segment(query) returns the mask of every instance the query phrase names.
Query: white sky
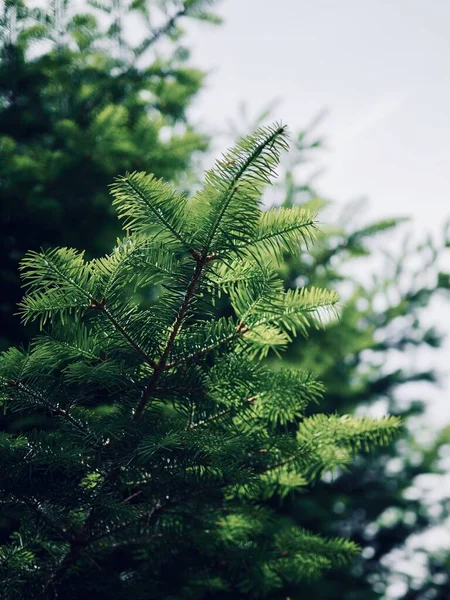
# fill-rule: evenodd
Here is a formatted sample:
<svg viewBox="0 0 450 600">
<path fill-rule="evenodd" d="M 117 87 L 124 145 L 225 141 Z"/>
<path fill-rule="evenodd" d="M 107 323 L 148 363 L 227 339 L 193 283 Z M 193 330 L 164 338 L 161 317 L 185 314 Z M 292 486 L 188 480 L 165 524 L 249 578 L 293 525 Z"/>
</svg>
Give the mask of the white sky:
<svg viewBox="0 0 450 600">
<path fill-rule="evenodd" d="M 226 21 L 220 28 L 190 27 L 189 43 L 193 51 L 193 62 L 210 72 L 206 89 L 200 97 L 193 112 L 194 116 L 219 128 L 230 118 L 236 117 L 238 104 L 244 100 L 251 114 L 255 115 L 275 98 L 281 99 L 275 114 L 297 132 L 325 107 L 330 111 L 320 128 L 325 135 L 328 149 L 324 165 L 326 169 L 320 180 L 320 187 L 325 194 L 343 201 L 362 195 L 370 196 L 373 214 L 415 214 L 421 226 L 437 231 L 450 215 L 450 1 L 445 0 L 224 0 L 218 4 L 218 11 Z"/>
</svg>

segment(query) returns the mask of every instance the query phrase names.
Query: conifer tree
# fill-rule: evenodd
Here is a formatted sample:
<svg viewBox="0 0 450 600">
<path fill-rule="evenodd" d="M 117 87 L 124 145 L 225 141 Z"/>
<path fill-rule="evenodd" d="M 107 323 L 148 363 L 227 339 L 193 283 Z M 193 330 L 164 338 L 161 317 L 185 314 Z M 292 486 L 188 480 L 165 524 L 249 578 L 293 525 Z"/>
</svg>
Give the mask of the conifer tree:
<svg viewBox="0 0 450 600">
<path fill-rule="evenodd" d="M 285 290 L 275 268 L 284 255 L 312 242 L 316 229 L 315 214 L 297 207 L 262 210 L 259 195 L 274 176 L 281 152 L 287 148 L 287 128 L 277 124 L 244 138 L 206 173 L 204 186 L 190 199 L 155 176 L 136 171 L 117 179 L 111 189 L 114 203 L 126 233 L 109 255 L 88 261 L 81 252 L 66 247 L 29 253 L 20 265 L 27 292 L 19 308 L 25 322 L 39 321 L 43 330 L 28 352 L 13 348 L 3 354 L 0 363 L 1 392 L 4 410 L 41 416 L 27 431 L 1 433 L 1 501 L 4 514 L 14 518 L 9 535 L 0 548 L 2 598 L 162 598 L 285 598 L 300 580 L 321 576 L 327 569 L 347 563 L 359 550 L 351 540 L 323 538 L 302 528 L 292 518 L 277 511 L 276 499 L 299 487 L 305 488 L 325 472 L 348 465 L 356 451 L 388 442 L 400 425 L 396 417 L 377 419 L 321 414 L 306 416 L 309 404 L 319 401 L 324 388 L 311 372 L 298 369 L 269 369 L 260 359 L 281 353 L 298 334 L 305 336 L 310 326 L 321 326 L 338 310 L 336 293 L 315 287 Z M 229 316 L 218 315 L 217 303 L 226 296 L 231 307 Z"/>
<path fill-rule="evenodd" d="M 21 295 L 17 264 L 27 250 L 66 244 L 86 251 L 89 257 L 99 256 L 108 251 L 119 233 L 106 191 L 115 174 L 127 170 L 148 170 L 170 181 L 176 181 L 188 172 L 194 154 L 206 148 L 207 138 L 187 122 L 186 110 L 202 84 L 203 74 L 190 66 L 180 27 L 188 18 L 214 22 L 206 0 L 166 1 L 93 0 L 81 3 L 68 0 L 47 0 L 36 7 L 20 0 L 4 0 L 0 17 L 0 224 L 5 232 L 0 241 L 0 272 L 2 279 L 2 297 L 0 311 L 3 322 L 0 344 L 2 350 L 10 344 L 26 341 L 19 319 L 11 316 Z"/>
</svg>

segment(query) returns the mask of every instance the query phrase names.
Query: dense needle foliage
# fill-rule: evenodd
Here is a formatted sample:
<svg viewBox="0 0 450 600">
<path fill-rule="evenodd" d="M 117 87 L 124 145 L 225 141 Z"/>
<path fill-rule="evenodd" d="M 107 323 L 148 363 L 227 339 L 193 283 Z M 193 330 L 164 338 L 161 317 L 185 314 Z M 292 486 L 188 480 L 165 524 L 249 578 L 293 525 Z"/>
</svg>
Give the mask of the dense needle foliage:
<svg viewBox="0 0 450 600">
<path fill-rule="evenodd" d="M 65 248 L 28 253 L 21 265 L 27 294 L 19 307 L 25 321 L 39 320 L 44 331 L 27 352 L 12 348 L 1 356 L 0 371 L 4 411 L 33 416 L 30 427 L 1 434 L 1 499 L 3 511 L 14 523 L 0 551 L 3 598 L 220 598 L 257 597 L 285 598 L 296 583 L 348 562 L 359 550 L 352 541 L 338 538 L 326 539 L 305 530 L 276 509 L 277 499 L 300 487 L 305 488 L 322 473 L 348 465 L 356 451 L 388 442 L 400 424 L 394 416 L 377 419 L 321 414 L 306 416 L 308 404 L 319 401 L 324 388 L 309 370 L 283 368 L 271 371 L 260 359 L 282 352 L 297 334 L 305 335 L 311 325 L 320 326 L 337 311 L 337 294 L 317 287 L 285 290 L 275 270 L 284 255 L 312 242 L 316 229 L 314 213 L 297 207 L 262 210 L 259 196 L 275 174 L 280 152 L 288 147 L 286 127 L 279 125 L 258 130 L 222 157 L 206 175 L 204 186 L 190 199 L 154 176 L 136 172 L 117 179 L 112 188 L 113 201 L 127 233 L 108 256 L 87 261 L 80 252 Z M 227 296 L 233 313 L 221 317 L 217 305 Z"/>
</svg>

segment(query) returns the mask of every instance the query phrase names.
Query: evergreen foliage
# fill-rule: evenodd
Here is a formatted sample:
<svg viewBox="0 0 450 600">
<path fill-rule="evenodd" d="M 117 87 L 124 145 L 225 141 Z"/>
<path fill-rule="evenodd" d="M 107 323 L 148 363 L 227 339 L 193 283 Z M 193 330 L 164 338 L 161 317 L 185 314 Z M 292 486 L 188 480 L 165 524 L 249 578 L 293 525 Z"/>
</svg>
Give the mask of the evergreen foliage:
<svg viewBox="0 0 450 600">
<path fill-rule="evenodd" d="M 272 370 L 259 359 L 285 349 L 297 335 L 324 324 L 337 312 L 337 294 L 317 287 L 285 291 L 275 271 L 283 252 L 315 237 L 315 214 L 283 207 L 267 216 L 261 208 L 260 195 L 266 183 L 272 180 L 281 151 L 287 147 L 286 127 L 274 124 L 242 140 L 207 172 L 204 186 L 190 199 L 149 174 L 131 173 L 117 179 L 111 190 L 127 234 L 108 256 L 87 261 L 81 252 L 66 248 L 28 253 L 21 266 L 27 293 L 19 309 L 25 321 L 39 321 L 44 330 L 27 352 L 13 348 L 2 354 L 0 365 L 1 391 L 4 410 L 32 420 L 30 426 L 1 434 L 1 500 L 4 514 L 15 520 L 1 548 L 2 598 L 222 598 L 256 597 L 285 598 L 302 580 L 318 578 L 325 570 L 347 564 L 359 550 L 352 541 L 336 537 L 326 538 L 306 530 L 279 509 L 279 499 L 308 486 L 323 473 L 347 466 L 354 453 L 390 441 L 400 425 L 396 417 L 376 419 L 320 414 L 307 416 L 310 405 L 322 397 L 323 387 L 310 372 L 296 368 Z M 230 315 L 220 316 L 219 304 L 224 297 L 229 299 Z"/>
<path fill-rule="evenodd" d="M 19 0 L 4 0 L 0 20 L 0 224 L 6 233 L 0 241 L 0 271 L 2 279 L 2 301 L 0 307 L 4 323 L 0 347 L 26 340 L 19 320 L 11 317 L 21 294 L 17 271 L 18 263 L 27 250 L 64 245 L 85 249 L 90 257 L 102 255 L 110 249 L 120 232 L 105 190 L 115 175 L 126 170 L 148 170 L 173 182 L 185 177 L 195 153 L 205 149 L 208 140 L 187 122 L 186 111 L 202 84 L 203 74 L 188 64 L 189 53 L 184 46 L 180 24 L 189 19 L 216 22 L 205 0 L 134 1 L 122 0 L 91 1 L 82 4 L 68 0 L 47 0 L 37 8 Z"/>
</svg>

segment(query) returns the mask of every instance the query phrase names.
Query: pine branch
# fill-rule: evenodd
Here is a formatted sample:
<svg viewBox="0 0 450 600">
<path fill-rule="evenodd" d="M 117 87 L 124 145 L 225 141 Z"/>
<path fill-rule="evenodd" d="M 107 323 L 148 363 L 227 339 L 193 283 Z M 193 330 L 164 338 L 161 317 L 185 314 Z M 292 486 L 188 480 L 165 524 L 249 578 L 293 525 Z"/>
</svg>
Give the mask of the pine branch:
<svg viewBox="0 0 450 600">
<path fill-rule="evenodd" d="M 308 248 L 310 243 L 314 241 L 317 230 L 316 214 L 297 206 L 290 208 L 273 208 L 262 212 L 260 219 L 252 240 L 238 247 L 259 259 L 266 255 L 275 257 L 278 262 L 282 261 L 285 253 L 294 254 L 298 252 L 302 242 Z"/>
<path fill-rule="evenodd" d="M 151 508 L 143 513 L 139 518 L 119 525 L 102 533 L 92 537 L 89 541 L 89 545 L 93 544 L 105 538 L 116 534 L 132 525 L 145 521 L 148 526 L 154 522 L 161 511 L 167 506 L 168 502 L 164 502 L 157 500 Z M 135 497 L 143 492 L 139 490 L 131 496 Z"/>
<path fill-rule="evenodd" d="M 80 556 L 88 547 L 102 539 L 125 529 L 136 522 L 135 520 L 130 522 L 119 525 L 118 527 L 97 536 L 90 536 L 90 531 L 94 521 L 91 517 L 94 514 L 91 512 L 82 529 L 79 535 L 71 539 L 69 550 L 64 557 L 55 573 L 50 575 L 44 587 L 44 594 L 48 591 L 50 587 L 58 584 L 72 566 L 76 563 Z M 140 520 L 145 520 L 149 527 L 159 516 L 162 509 L 166 507 L 169 502 L 163 503 L 157 501 L 152 508 L 143 515 Z"/>
<path fill-rule="evenodd" d="M 54 573 L 50 573 L 43 587 L 43 594 L 46 595 L 52 587 L 58 584 L 63 578 L 65 574 L 77 560 L 82 553 L 86 544 L 81 540 L 72 540 L 70 544 L 69 550 L 64 556 L 58 567 Z"/>
<path fill-rule="evenodd" d="M 88 428 L 85 427 L 82 423 L 77 420 L 66 410 L 54 405 L 46 399 L 39 393 L 33 390 L 21 382 L 19 381 L 15 382 L 11 381 L 8 386 L 19 390 L 38 401 L 41 405 L 45 407 L 53 413 L 56 414 L 69 422 L 75 427 L 84 433 L 90 433 Z"/>
<path fill-rule="evenodd" d="M 135 55 L 138 56 L 142 55 L 145 52 L 153 45 L 163 36 L 168 33 L 173 29 L 176 24 L 178 20 L 182 18 L 188 14 L 187 9 L 184 5 L 183 8 L 180 9 L 162 25 L 152 33 L 152 35 L 146 39 L 136 48 L 134 50 Z"/>
<path fill-rule="evenodd" d="M 124 219 L 126 227 L 139 233 L 148 233 L 149 225 L 158 226 L 163 233 L 168 233 L 187 250 L 191 249 L 191 244 L 180 229 L 175 224 L 180 217 L 180 212 L 184 207 L 183 197 L 179 195 L 174 188 L 153 176 L 143 173 L 127 173 L 125 177 L 119 177 L 110 188 L 114 198 L 112 203 L 117 206 L 119 218 Z"/>
<path fill-rule="evenodd" d="M 198 10 L 197 4 L 202 4 L 196 0 L 191 0 L 187 1 L 185 0 L 182 7 L 177 11 L 164 23 L 157 29 L 146 39 L 136 48 L 134 50 L 135 56 L 140 56 L 158 41 L 163 36 L 170 33 L 172 29 L 176 27 L 178 21 L 184 17 L 195 16 L 195 11 Z M 209 15 L 208 21 L 214 23 L 221 22 Z"/>
<path fill-rule="evenodd" d="M 217 420 L 226 415 L 231 415 L 239 410 L 235 405 L 231 407 L 202 420 L 195 423 L 190 423 L 186 429 L 187 430 L 196 429 L 203 426 L 207 425 Z M 258 397 L 256 396 L 251 396 L 242 403 L 242 407 L 251 406 L 254 404 Z"/>
<path fill-rule="evenodd" d="M 43 521 L 49 528 L 55 530 L 61 538 L 67 542 L 71 542 L 71 538 L 68 532 L 57 524 L 55 521 L 50 518 L 40 509 L 38 504 L 31 501 L 31 500 L 23 498 L 17 498 L 18 501 L 22 503 L 35 513 L 37 517 Z"/>
<path fill-rule="evenodd" d="M 210 247 L 219 228 L 222 220 L 231 202 L 238 191 L 240 182 L 243 177 L 250 169 L 255 162 L 262 156 L 266 149 L 270 148 L 279 140 L 282 147 L 286 147 L 283 139 L 286 134 L 287 130 L 286 126 L 279 125 L 271 129 L 259 131 L 260 138 L 248 155 L 241 159 L 237 169 L 223 191 L 219 205 L 219 209 L 211 224 L 209 233 L 204 244 L 204 253 L 209 252 Z M 224 164 L 218 163 L 218 172 L 222 175 L 226 175 L 226 161 Z M 259 177 L 264 178 L 268 181 L 267 175 L 264 173 L 263 165 L 259 165 L 260 167 Z M 216 176 L 214 172 L 210 172 L 210 177 L 212 181 Z M 232 161 L 238 157 L 230 155 L 229 160 Z M 255 190 L 257 195 L 259 190 Z"/>
<path fill-rule="evenodd" d="M 165 369 L 168 356 L 196 290 L 198 283 L 206 264 L 213 258 L 207 256 L 200 258 L 197 262 L 192 279 L 189 285 L 182 304 L 179 310 L 171 331 L 168 341 L 159 361 L 155 366 L 154 371 L 142 393 L 140 401 L 134 413 L 133 420 L 138 420 L 143 413 L 148 399 L 154 390 L 159 379 Z M 94 508 L 92 508 L 86 520 L 79 538 L 72 543 L 69 550 L 55 574 L 48 581 L 45 589 L 58 582 L 77 560 L 81 551 L 89 544 L 88 538 L 86 536 L 90 531 L 95 520 L 95 515 Z M 119 472 L 115 467 L 108 474 L 102 485 L 102 487 L 117 477 Z M 99 302 L 97 308 L 104 309 L 104 305 Z"/>
<path fill-rule="evenodd" d="M 0 400 L 28 406 L 42 406 L 56 416 L 52 428 L 0 434 L 1 469 L 9 499 L 17 485 L 16 497 L 46 498 L 34 508 L 44 514 L 22 524 L 45 552 L 16 552 L 22 545 L 22 538 L 6 545 L 5 553 L 18 563 L 7 566 L 24 578 L 23 589 L 34 575 L 42 595 L 64 596 L 69 585 L 74 594 L 96 593 L 97 574 L 88 561 L 101 570 L 101 593 L 113 593 L 118 580 L 106 571 L 117 547 L 126 557 L 132 577 L 121 577 L 121 592 L 127 596 L 158 579 L 161 596 L 186 594 L 204 566 L 203 549 L 213 548 L 219 559 L 226 558 L 221 574 L 233 593 L 248 575 L 249 589 L 258 596 L 285 592 L 278 584 L 295 587 L 299 578 L 347 561 L 355 549 L 340 540 L 326 540 L 285 523 L 276 506 L 294 488 L 304 486 L 326 470 L 347 465 L 355 452 L 389 442 L 399 425 L 396 419 L 373 420 L 309 414 L 308 407 L 320 398 L 325 388 L 309 372 L 257 364 L 270 350 L 276 353 L 334 309 L 338 296 L 323 289 L 285 290 L 274 260 L 313 238 L 315 227 L 313 215 L 300 209 L 262 211 L 260 193 L 274 175 L 281 150 L 287 145 L 284 126 L 261 129 L 238 144 L 207 173 L 205 187 L 189 202 L 171 186 L 143 173 L 133 173 L 113 186 L 114 201 L 126 229 L 136 232 L 118 244 L 110 255 L 86 263 L 81 252 L 65 249 L 30 255 L 25 261 L 31 293 L 24 305 L 28 318 L 62 316 L 52 338 L 40 337 L 32 346 L 30 354 L 13 349 L 0 356 Z M 188 580 L 166 587 L 159 567 L 178 563 L 179 555 L 192 551 L 194 558 Z M 255 549 L 255 569 L 264 569 L 264 581 L 258 583 L 241 556 L 249 540 Z M 145 566 L 127 546 L 137 545 L 158 560 Z M 64 323 L 64 315 L 74 313 L 92 324 Z M 217 317 L 223 302 L 214 303 L 224 295 L 229 317 Z M 216 567 L 208 557 L 207 567 L 214 576 Z M 95 452 L 90 447 L 99 440 L 105 441 Z M 207 268 L 212 261 L 219 261 L 216 268 Z M 45 382 L 34 392 L 35 382 Z M 54 528 L 47 519 L 55 515 Z M 132 303 L 127 292 L 135 292 Z M 145 296 L 142 307 L 136 301 Z"/>
<path fill-rule="evenodd" d="M 401 422 L 398 418 L 389 416 L 378 419 L 365 417 L 358 418 L 347 415 L 327 415 L 319 413 L 303 420 L 297 433 L 298 446 L 295 453 L 264 468 L 263 472 L 271 471 L 280 468 L 297 460 L 307 460 L 305 466 L 313 476 L 347 463 L 350 457 L 362 448 L 366 450 L 376 445 L 384 445 L 390 442 L 401 426 Z M 344 453 L 340 454 L 341 449 Z"/>
<path fill-rule="evenodd" d="M 167 364 L 165 368 L 166 370 L 170 370 L 178 366 L 195 361 L 203 357 L 210 352 L 222 346 L 225 346 L 243 336 L 249 329 L 245 324 L 239 323 L 236 327 L 235 332 L 226 337 L 219 340 L 203 348 L 199 351 Z"/>
<path fill-rule="evenodd" d="M 286 465 L 291 463 L 297 459 L 299 457 L 296 455 L 292 455 L 288 457 L 277 462 L 267 466 L 263 469 L 262 469 L 261 473 L 265 473 L 281 468 Z"/>
<path fill-rule="evenodd" d="M 139 345 L 128 333 L 125 328 L 120 325 L 120 324 L 111 312 L 107 307 L 105 301 L 97 301 L 96 299 L 92 299 L 91 305 L 96 308 L 100 310 L 105 315 L 115 328 L 129 343 L 136 351 L 140 355 L 144 358 L 145 362 L 146 362 L 154 369 L 156 370 L 157 364 Z"/>
<path fill-rule="evenodd" d="M 49 313 L 48 300 L 53 292 L 60 300 L 68 298 L 70 307 L 84 307 L 98 309 L 105 315 L 115 328 L 145 360 L 150 366 L 155 367 L 155 363 L 128 333 L 106 305 L 107 299 L 96 300 L 94 282 L 90 265 L 85 263 L 83 253 L 78 253 L 71 249 L 61 248 L 52 251 L 34 252 L 29 252 L 23 260 L 20 267 L 23 272 L 23 278 L 30 289 L 35 290 L 35 294 L 26 296 L 20 305 L 22 313 L 27 317 L 37 299 L 44 301 L 44 307 L 40 310 Z M 64 305 L 57 305 L 53 310 L 63 311 Z M 75 294 L 74 299 L 70 299 L 70 293 Z"/>
<path fill-rule="evenodd" d="M 166 363 L 172 347 L 196 290 L 203 271 L 206 265 L 211 258 L 207 256 L 201 256 L 197 262 L 192 279 L 188 287 L 182 304 L 179 309 L 178 313 L 172 327 L 170 335 L 164 350 L 161 355 L 160 359 L 156 366 L 152 375 L 142 393 L 140 401 L 135 411 L 133 420 L 138 420 L 142 415 L 148 399 L 153 392 L 161 375 L 166 368 Z"/>
</svg>

